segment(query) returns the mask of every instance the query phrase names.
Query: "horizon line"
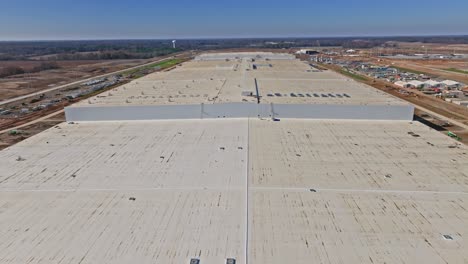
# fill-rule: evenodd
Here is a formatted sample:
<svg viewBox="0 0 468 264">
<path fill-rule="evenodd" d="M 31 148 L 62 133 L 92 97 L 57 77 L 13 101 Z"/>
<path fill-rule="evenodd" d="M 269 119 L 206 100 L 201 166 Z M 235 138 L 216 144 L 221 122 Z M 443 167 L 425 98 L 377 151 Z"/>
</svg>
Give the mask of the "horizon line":
<svg viewBox="0 0 468 264">
<path fill-rule="evenodd" d="M 240 37 L 225 36 L 215 37 L 187 37 L 148 38 L 88 38 L 76 39 L 72 38 L 68 39 L 64 38 L 62 39 L 58 38 L 44 39 L 0 39 L 0 42 L 36 42 L 55 41 L 59 42 L 72 41 L 120 41 L 143 40 L 159 40 L 163 41 L 170 40 L 222 40 L 238 40 L 253 39 L 251 40 L 259 39 L 257 40 L 266 39 L 316 39 L 339 38 L 391 38 L 414 37 L 468 37 L 468 33 L 464 33 L 462 34 L 430 34 L 412 35 L 408 34 L 396 35 L 345 35 L 323 36 L 282 36 L 248 37 L 250 36 Z"/>
</svg>

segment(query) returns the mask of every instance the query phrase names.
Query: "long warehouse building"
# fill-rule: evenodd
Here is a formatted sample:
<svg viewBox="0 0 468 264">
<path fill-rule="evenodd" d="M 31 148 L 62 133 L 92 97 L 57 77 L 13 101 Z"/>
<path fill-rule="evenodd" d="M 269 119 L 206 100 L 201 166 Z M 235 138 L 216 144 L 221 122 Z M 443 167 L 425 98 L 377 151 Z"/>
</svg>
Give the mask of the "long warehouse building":
<svg viewBox="0 0 468 264">
<path fill-rule="evenodd" d="M 289 55 L 257 52 L 204 54 L 170 71 L 154 73 L 70 107 L 66 109 L 67 121 L 0 152 L 0 263 L 100 263 L 272 264 L 295 263 L 468 263 L 468 147 L 412 119 L 413 107 L 391 96 L 332 72 L 319 70 Z"/>
</svg>

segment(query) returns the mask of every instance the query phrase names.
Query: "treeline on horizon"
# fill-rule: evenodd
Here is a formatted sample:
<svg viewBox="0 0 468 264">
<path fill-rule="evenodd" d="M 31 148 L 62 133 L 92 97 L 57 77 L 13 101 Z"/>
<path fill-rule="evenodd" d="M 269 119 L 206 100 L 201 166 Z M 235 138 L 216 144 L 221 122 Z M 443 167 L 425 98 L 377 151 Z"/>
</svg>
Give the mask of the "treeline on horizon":
<svg viewBox="0 0 468 264">
<path fill-rule="evenodd" d="M 237 48 L 257 48 L 280 49 L 310 46 L 334 47 L 339 46 L 346 48 L 369 48 L 386 45 L 392 41 L 452 44 L 468 44 L 468 36 L 428 36 L 426 37 L 364 37 L 322 38 L 281 38 L 227 39 L 185 39 L 177 40 L 177 49 L 172 49 L 172 40 L 105 40 L 73 41 L 42 41 L 0 42 L 0 60 L 42 60 L 46 61 L 69 60 L 103 60 L 126 59 L 146 59 L 165 55 L 184 50 L 203 50 Z"/>
<path fill-rule="evenodd" d="M 0 42 L 0 61 L 13 60 L 43 60 L 47 61 L 64 60 L 105 60 L 128 59 L 146 59 L 170 54 L 182 50 L 172 48 L 172 43 L 148 40 L 143 41 L 137 40 L 107 40 L 105 41 L 29 41 L 7 42 Z"/>
</svg>

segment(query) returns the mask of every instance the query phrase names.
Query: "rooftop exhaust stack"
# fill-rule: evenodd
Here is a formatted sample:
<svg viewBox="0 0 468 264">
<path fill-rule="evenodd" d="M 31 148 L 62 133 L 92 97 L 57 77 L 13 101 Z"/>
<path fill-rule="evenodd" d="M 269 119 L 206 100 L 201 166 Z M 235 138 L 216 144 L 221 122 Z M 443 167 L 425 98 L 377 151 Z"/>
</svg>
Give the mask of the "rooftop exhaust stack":
<svg viewBox="0 0 468 264">
<path fill-rule="evenodd" d="M 174 50 L 176 47 L 176 40 L 174 40 L 172 42 Z"/>
</svg>

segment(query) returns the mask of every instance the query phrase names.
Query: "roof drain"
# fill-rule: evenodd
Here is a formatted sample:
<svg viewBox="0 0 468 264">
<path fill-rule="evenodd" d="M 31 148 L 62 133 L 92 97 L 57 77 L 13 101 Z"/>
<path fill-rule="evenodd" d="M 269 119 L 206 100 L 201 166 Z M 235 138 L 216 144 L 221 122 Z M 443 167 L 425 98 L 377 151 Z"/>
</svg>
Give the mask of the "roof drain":
<svg viewBox="0 0 468 264">
<path fill-rule="evenodd" d="M 200 262 L 200 260 L 198 259 L 191 259 L 190 262 L 190 264 L 199 264 Z"/>
<path fill-rule="evenodd" d="M 236 264 L 236 259 L 232 258 L 228 258 L 226 261 L 226 264 Z"/>
</svg>

